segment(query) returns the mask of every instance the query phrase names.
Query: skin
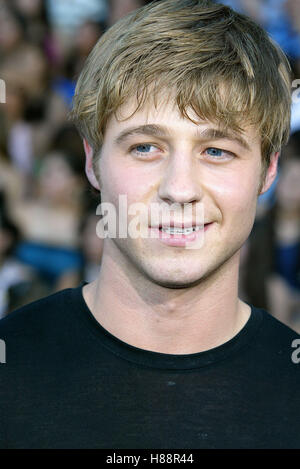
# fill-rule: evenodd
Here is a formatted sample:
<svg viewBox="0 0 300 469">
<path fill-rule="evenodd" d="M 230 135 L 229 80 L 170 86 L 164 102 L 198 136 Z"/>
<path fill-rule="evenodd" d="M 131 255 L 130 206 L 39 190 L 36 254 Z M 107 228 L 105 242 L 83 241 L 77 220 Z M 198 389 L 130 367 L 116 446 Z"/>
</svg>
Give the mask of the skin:
<svg viewBox="0 0 300 469">
<path fill-rule="evenodd" d="M 84 298 L 92 313 L 102 326 L 118 338 L 136 347 L 157 352 L 173 354 L 189 354 L 211 349 L 224 343 L 236 335 L 248 321 L 250 314 L 250 307 L 238 299 L 238 274 L 241 247 L 250 234 L 254 220 L 258 195 L 266 191 L 276 177 L 278 153 L 274 153 L 263 184 L 261 180 L 262 166 L 260 137 L 254 128 L 247 127 L 242 136 L 248 148 L 231 138 L 203 138 L 203 132 L 216 127 L 213 123 L 205 121 L 196 124 L 181 116 L 176 106 L 170 101 L 156 108 L 150 103 L 130 117 L 135 105 L 134 101 L 128 101 L 120 110 L 117 117 L 112 115 L 107 125 L 99 163 L 100 183 L 96 178 L 92 166 L 93 150 L 85 140 L 86 172 L 91 183 L 101 191 L 102 202 L 110 202 L 118 206 L 118 194 L 127 194 L 128 206 L 132 203 L 141 202 L 149 207 L 151 203 L 190 204 L 195 208 L 199 203 L 203 204 L 205 222 L 212 223 L 205 233 L 203 246 L 197 250 L 164 245 L 159 239 L 144 238 L 105 239 L 100 273 L 98 279 L 83 288 Z M 117 138 L 126 130 L 149 124 L 159 126 L 162 135 L 135 134 L 117 143 Z M 211 148 L 222 149 L 217 152 Z"/>
</svg>

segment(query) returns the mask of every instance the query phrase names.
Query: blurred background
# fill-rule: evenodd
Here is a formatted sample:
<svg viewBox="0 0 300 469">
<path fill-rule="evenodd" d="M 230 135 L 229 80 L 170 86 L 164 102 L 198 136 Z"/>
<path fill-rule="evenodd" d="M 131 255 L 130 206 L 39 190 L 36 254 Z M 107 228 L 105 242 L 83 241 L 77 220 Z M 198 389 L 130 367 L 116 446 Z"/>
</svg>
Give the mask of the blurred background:
<svg viewBox="0 0 300 469">
<path fill-rule="evenodd" d="M 101 267 L 102 240 L 96 236 L 96 225 L 99 219 L 95 212 L 100 197 L 88 184 L 84 171 L 84 155 L 81 140 L 68 118 L 76 81 L 86 58 L 96 42 L 106 29 L 125 14 L 150 2 L 141 0 L 0 0 L 0 79 L 5 81 L 6 89 L 0 86 L 0 317 L 29 302 L 64 288 L 75 287 L 83 281 L 92 281 Z M 259 198 L 256 220 L 251 236 L 243 248 L 240 277 L 240 298 L 265 309 L 300 333 L 300 90 L 300 43 L 300 0 L 225 0 L 221 1 L 248 15 L 263 26 L 280 45 L 288 56 L 293 71 L 294 85 L 290 143 L 282 152 L 278 177 L 269 191 Z"/>
</svg>

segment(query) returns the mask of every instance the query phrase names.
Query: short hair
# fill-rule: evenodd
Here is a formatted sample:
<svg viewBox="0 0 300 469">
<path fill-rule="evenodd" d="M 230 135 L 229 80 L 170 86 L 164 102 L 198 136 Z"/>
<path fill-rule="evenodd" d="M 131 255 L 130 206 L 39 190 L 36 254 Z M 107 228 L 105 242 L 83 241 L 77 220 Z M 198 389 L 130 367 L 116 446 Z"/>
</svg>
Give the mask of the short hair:
<svg viewBox="0 0 300 469">
<path fill-rule="evenodd" d="M 268 167 L 271 154 L 287 143 L 290 130 L 291 87 L 290 66 L 286 57 L 278 45 L 274 43 L 263 29 L 248 17 L 236 12 L 229 7 L 206 0 L 162 0 L 153 2 L 133 12 L 116 23 L 101 37 L 88 58 L 77 83 L 71 115 L 81 135 L 87 139 L 97 155 L 100 151 L 108 119 L 130 98 L 137 98 L 137 111 L 150 99 L 158 100 L 165 99 L 172 93 L 181 115 L 195 122 L 189 114 L 190 109 L 202 120 L 208 120 L 240 133 L 247 124 L 256 126 L 261 137 L 261 147 L 264 169 Z"/>
</svg>

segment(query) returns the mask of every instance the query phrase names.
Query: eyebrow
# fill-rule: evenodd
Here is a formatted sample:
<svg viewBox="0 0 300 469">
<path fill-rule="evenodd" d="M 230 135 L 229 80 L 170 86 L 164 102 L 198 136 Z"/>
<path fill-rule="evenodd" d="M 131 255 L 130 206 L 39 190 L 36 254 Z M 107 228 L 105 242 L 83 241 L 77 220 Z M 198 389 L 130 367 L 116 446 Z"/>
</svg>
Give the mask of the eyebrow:
<svg viewBox="0 0 300 469">
<path fill-rule="evenodd" d="M 137 135 L 147 135 L 162 138 L 166 137 L 171 135 L 171 134 L 167 127 L 153 124 L 148 124 L 135 127 L 131 127 L 121 132 L 115 139 L 115 143 L 119 145 L 124 142 L 128 138 Z M 248 151 L 252 151 L 250 147 L 246 140 L 239 134 L 231 132 L 226 130 L 222 130 L 217 128 L 208 128 L 203 130 L 198 130 L 195 137 L 196 139 L 205 141 L 208 140 L 217 140 L 226 139 L 237 142 L 241 146 Z"/>
<path fill-rule="evenodd" d="M 165 127 L 152 124 L 145 124 L 147 125 L 142 125 L 137 127 L 133 127 L 123 130 L 116 138 L 114 143 L 119 144 L 123 143 L 123 141 L 132 136 L 139 135 L 146 135 L 160 137 L 164 137 L 170 135 L 169 131 Z"/>
</svg>

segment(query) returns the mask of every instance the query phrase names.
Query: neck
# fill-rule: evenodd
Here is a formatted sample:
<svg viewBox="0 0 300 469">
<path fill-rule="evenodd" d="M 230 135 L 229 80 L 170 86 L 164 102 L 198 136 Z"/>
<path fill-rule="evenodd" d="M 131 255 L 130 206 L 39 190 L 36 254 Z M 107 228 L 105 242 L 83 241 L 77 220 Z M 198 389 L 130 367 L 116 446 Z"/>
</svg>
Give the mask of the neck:
<svg viewBox="0 0 300 469">
<path fill-rule="evenodd" d="M 196 285 L 190 287 L 177 289 L 168 288 L 155 284 L 139 272 L 129 276 L 122 263 L 114 261 L 113 257 L 104 252 L 99 277 L 92 283 L 83 288 L 83 292 L 86 303 L 100 324 L 112 334 L 128 344 L 144 349 L 162 353 L 175 354 L 187 354 L 201 352 L 218 346 L 228 341 L 240 331 L 247 321 L 250 315 L 250 307 L 238 299 L 238 287 L 239 251 L 218 269 Z"/>
</svg>

